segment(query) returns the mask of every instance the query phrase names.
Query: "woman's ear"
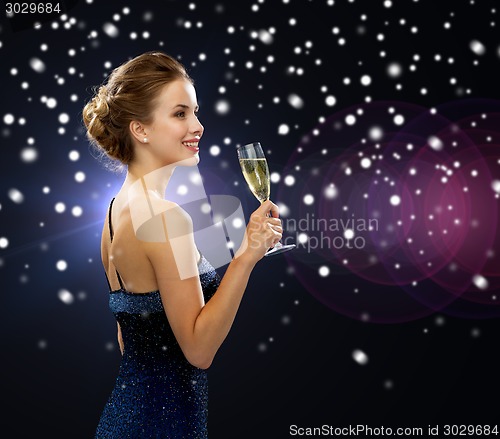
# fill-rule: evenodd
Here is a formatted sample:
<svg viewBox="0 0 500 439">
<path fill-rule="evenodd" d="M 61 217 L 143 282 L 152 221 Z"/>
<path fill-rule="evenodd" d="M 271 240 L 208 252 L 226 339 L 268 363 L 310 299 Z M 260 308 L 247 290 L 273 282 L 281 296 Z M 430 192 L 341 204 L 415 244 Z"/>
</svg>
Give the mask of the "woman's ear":
<svg viewBox="0 0 500 439">
<path fill-rule="evenodd" d="M 144 125 L 137 121 L 131 121 L 129 125 L 129 128 L 132 136 L 140 143 L 148 143 L 148 139 L 146 130 L 145 129 Z"/>
</svg>

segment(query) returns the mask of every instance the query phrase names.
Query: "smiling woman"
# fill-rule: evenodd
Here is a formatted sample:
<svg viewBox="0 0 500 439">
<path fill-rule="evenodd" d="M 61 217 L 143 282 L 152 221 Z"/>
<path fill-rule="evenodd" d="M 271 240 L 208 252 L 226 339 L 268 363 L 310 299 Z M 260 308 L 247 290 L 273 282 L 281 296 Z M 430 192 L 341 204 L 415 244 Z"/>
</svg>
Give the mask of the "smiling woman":
<svg viewBox="0 0 500 439">
<path fill-rule="evenodd" d="M 126 164 L 130 163 L 133 157 L 134 149 L 130 131 L 126 128 L 134 120 L 138 120 L 144 123 L 151 123 L 153 119 L 153 111 L 156 106 L 156 101 L 159 95 L 166 85 L 178 80 L 183 80 L 192 84 L 193 82 L 182 65 L 173 58 L 160 52 L 148 52 L 118 67 L 110 76 L 106 85 L 101 85 L 93 99 L 83 109 L 83 119 L 86 126 L 89 140 L 100 148 L 110 157 Z"/>
<path fill-rule="evenodd" d="M 268 199 L 251 216 L 242 245 L 221 280 L 213 267 L 199 252 L 194 241 L 192 220 L 184 210 L 164 197 L 171 176 L 177 166 L 193 166 L 199 162 L 199 143 L 204 129 L 197 117 L 198 106 L 193 83 L 180 63 L 162 52 L 148 52 L 127 62 L 113 71 L 106 85 L 102 85 L 94 97 L 84 108 L 83 117 L 89 139 L 110 157 L 118 160 L 127 167 L 127 174 L 121 189 L 111 201 L 102 234 L 101 248 L 102 260 L 109 284 L 109 305 L 117 321 L 122 360 L 114 388 L 102 413 L 95 438 L 166 438 L 175 439 L 206 438 L 208 406 L 207 369 L 231 328 L 253 267 L 281 238 L 282 230 L 277 207 Z"/>
</svg>

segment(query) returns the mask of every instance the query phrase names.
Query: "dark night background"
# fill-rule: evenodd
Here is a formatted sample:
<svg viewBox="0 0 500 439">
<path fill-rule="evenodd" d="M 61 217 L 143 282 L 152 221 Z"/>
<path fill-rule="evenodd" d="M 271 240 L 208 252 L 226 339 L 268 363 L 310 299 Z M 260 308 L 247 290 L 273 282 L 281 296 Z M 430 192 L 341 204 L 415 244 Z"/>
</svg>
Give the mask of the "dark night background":
<svg viewBox="0 0 500 439">
<path fill-rule="evenodd" d="M 234 150 L 235 144 L 258 140 L 265 146 L 271 170 L 279 173 L 293 166 L 292 153 L 320 119 L 370 100 L 400 102 L 427 108 L 473 99 L 488 99 L 488 112 L 500 112 L 498 78 L 500 51 L 498 3 L 492 0 L 392 0 L 274 0 L 197 2 L 109 1 L 59 2 L 64 12 L 43 17 L 2 17 L 0 27 L 1 132 L 0 187 L 0 392 L 2 399 L 2 438 L 91 438 L 102 409 L 113 386 L 120 359 L 114 319 L 108 308 L 107 286 L 99 255 L 100 234 L 108 202 L 120 186 L 124 175 L 108 171 L 87 143 L 81 120 L 82 106 L 91 98 L 93 89 L 120 63 L 147 50 L 162 50 L 180 58 L 195 80 L 205 130 L 199 166 L 207 193 L 238 196 L 247 215 L 258 205 L 243 183 Z M 264 260 L 256 266 L 232 330 L 210 369 L 210 438 L 286 438 L 291 424 L 305 426 L 363 424 L 388 427 L 457 424 L 498 423 L 498 306 L 491 304 L 476 312 L 447 312 L 446 307 L 395 323 L 362 321 L 331 309 L 316 299 L 289 267 L 309 264 L 303 249 Z M 386 290 L 406 294 L 399 285 L 384 285 L 359 278 L 340 263 L 333 267 L 324 289 L 340 296 L 357 285 L 382 301 Z M 281 180 L 271 186 L 274 201 L 288 190 Z M 386 69 L 393 61 L 403 68 L 400 77 L 392 77 Z M 358 349 L 366 353 L 369 362 L 360 365 L 351 355 Z M 335 96 L 335 106 L 327 105 L 327 95 Z M 368 85 L 359 81 L 365 74 L 372 79 Z M 64 203 L 64 212 L 57 212 L 56 203 Z M 295 105 L 292 96 L 300 96 L 303 102 Z M 471 47 L 478 40 L 486 50 Z"/>
</svg>

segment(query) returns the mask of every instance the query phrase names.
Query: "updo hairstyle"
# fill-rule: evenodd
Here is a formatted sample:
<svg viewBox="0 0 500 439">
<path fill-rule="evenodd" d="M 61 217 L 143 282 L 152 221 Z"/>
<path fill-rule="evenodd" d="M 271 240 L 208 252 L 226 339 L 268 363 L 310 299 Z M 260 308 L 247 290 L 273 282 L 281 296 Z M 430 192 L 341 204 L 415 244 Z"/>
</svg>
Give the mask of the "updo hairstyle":
<svg viewBox="0 0 500 439">
<path fill-rule="evenodd" d="M 164 86 L 178 79 L 184 79 L 193 83 L 182 64 L 167 54 L 157 51 L 142 54 L 130 60 L 113 70 L 106 83 L 94 91 L 94 96 L 91 101 L 86 104 L 83 110 L 83 120 L 87 130 L 87 138 L 109 157 L 127 165 L 133 160 L 133 145 L 129 128 L 130 122 L 136 120 L 145 124 L 150 124 L 153 118 L 152 114 L 157 104 L 156 100 Z"/>
</svg>

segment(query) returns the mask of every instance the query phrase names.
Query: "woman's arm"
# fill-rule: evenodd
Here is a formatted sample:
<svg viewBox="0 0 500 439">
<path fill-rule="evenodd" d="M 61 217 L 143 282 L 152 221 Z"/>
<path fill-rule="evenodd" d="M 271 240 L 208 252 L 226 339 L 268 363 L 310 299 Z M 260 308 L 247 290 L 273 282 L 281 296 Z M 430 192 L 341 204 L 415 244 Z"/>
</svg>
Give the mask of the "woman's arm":
<svg viewBox="0 0 500 439">
<path fill-rule="evenodd" d="M 117 321 L 117 337 L 120 350 L 122 355 L 123 355 L 124 351 L 124 345 L 121 330 L 119 323 Z"/>
<path fill-rule="evenodd" d="M 217 351 L 230 330 L 253 268 L 269 248 L 275 245 L 281 238 L 282 231 L 277 206 L 269 201 L 260 206 L 252 215 L 246 230 L 245 239 L 235 258 L 229 265 L 216 294 L 205 304 L 199 279 L 196 262 L 198 253 L 194 242 L 191 223 L 188 217 L 180 211 L 170 210 L 165 214 L 164 223 L 168 223 L 163 230 L 169 237 L 162 242 L 143 242 L 142 245 L 154 269 L 167 317 L 181 349 L 189 362 L 198 368 L 209 368 Z M 267 217 L 270 212 L 274 217 Z"/>
</svg>

